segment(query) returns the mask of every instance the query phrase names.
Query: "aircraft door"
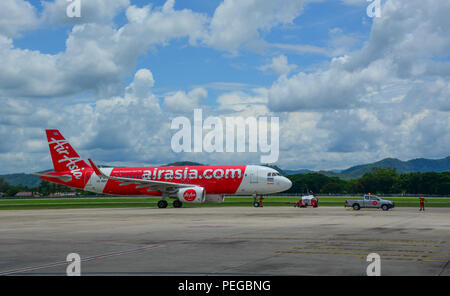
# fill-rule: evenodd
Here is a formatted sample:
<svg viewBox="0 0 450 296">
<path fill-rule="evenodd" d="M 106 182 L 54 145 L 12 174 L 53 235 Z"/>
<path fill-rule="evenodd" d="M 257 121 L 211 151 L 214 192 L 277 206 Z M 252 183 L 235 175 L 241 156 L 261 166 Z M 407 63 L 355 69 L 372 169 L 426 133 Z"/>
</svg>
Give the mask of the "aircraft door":
<svg viewBox="0 0 450 296">
<path fill-rule="evenodd" d="M 250 183 L 258 183 L 258 168 L 256 167 L 252 167 L 254 168 L 251 168 L 249 172 L 250 176 Z"/>
</svg>

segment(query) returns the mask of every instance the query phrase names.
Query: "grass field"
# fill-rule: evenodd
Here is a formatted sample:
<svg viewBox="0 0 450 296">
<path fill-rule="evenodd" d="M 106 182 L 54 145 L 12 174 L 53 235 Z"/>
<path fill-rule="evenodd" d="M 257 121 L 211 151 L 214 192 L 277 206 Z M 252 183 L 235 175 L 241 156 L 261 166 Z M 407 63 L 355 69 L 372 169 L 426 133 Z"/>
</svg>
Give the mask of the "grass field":
<svg viewBox="0 0 450 296">
<path fill-rule="evenodd" d="M 54 199 L 28 199 L 20 200 L 16 199 L 8 200 L 0 200 L 0 210 L 38 209 L 58 209 L 81 208 L 118 208 L 141 207 L 157 207 L 158 197 L 104 197 L 100 198 L 76 198 Z M 224 203 L 218 204 L 190 204 L 184 203 L 182 207 L 212 207 L 235 206 L 252 206 L 253 199 L 250 195 L 249 197 L 227 197 Z M 264 206 L 294 206 L 287 203 L 289 202 L 297 202 L 300 197 L 272 196 L 265 196 L 263 203 Z M 319 197 L 319 206 L 338 206 L 343 207 L 345 199 L 350 197 Z M 385 198 L 395 202 L 395 207 L 419 207 L 418 199 L 414 198 Z M 427 198 L 426 207 L 450 207 L 450 198 Z M 170 208 L 172 200 L 168 200 Z"/>
</svg>

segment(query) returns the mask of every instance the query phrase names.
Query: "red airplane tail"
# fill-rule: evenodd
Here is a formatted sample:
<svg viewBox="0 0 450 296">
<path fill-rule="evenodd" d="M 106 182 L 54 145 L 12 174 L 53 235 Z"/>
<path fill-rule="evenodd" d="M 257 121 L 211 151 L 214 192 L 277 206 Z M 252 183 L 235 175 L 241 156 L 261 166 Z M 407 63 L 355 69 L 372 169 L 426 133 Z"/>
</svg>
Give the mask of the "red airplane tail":
<svg viewBox="0 0 450 296">
<path fill-rule="evenodd" d="M 47 129 L 46 133 L 49 145 L 52 160 L 55 172 L 62 171 L 66 171 L 71 170 L 75 177 L 79 174 L 81 177 L 81 168 L 89 167 L 86 162 L 82 160 L 78 154 L 68 142 L 57 129 Z"/>
</svg>

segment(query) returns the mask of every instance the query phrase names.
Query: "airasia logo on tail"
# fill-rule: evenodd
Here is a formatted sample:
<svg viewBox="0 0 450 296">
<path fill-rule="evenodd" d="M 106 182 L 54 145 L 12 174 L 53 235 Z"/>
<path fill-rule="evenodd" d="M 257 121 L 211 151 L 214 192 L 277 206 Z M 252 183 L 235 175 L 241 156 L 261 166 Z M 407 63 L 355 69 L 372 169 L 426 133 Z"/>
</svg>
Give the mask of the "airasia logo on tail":
<svg viewBox="0 0 450 296">
<path fill-rule="evenodd" d="M 58 160 L 58 163 L 68 162 L 65 164 L 66 168 L 70 170 L 73 175 L 76 179 L 80 179 L 82 176 L 82 172 L 81 172 L 79 167 L 76 163 L 82 161 L 80 157 L 69 157 L 66 155 L 70 155 L 69 150 L 68 152 L 69 146 L 63 146 L 69 143 L 65 139 L 59 140 L 54 139 L 56 138 L 51 138 L 49 142 L 49 145 L 56 144 L 53 148 L 58 154 L 58 155 L 65 154 L 62 158 Z"/>
<path fill-rule="evenodd" d="M 183 197 L 186 201 L 191 202 L 196 199 L 197 195 L 196 191 L 193 189 L 189 189 L 187 190 L 183 193 Z"/>
</svg>

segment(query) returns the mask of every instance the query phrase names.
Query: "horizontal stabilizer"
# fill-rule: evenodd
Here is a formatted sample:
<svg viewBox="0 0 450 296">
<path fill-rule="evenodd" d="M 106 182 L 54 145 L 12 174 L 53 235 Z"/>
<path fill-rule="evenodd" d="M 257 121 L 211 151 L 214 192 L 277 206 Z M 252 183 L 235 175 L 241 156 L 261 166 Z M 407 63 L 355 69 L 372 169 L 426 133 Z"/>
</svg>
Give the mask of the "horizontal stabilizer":
<svg viewBox="0 0 450 296">
<path fill-rule="evenodd" d="M 32 174 L 37 176 L 44 177 L 56 178 L 64 182 L 70 182 L 72 180 L 72 176 L 70 175 L 56 175 L 45 173 L 32 173 Z"/>
</svg>

